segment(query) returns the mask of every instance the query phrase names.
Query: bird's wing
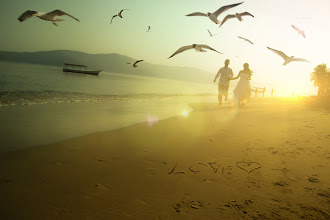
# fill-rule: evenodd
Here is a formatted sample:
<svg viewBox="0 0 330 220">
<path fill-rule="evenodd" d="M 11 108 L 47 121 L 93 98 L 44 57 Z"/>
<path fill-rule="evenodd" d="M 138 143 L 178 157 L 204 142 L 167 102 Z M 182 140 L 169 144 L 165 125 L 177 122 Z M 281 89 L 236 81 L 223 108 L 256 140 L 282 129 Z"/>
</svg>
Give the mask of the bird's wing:
<svg viewBox="0 0 330 220">
<path fill-rule="evenodd" d="M 46 14 L 50 15 L 48 16 L 53 16 L 53 17 L 57 16 L 61 16 L 66 15 L 78 21 L 79 22 L 80 22 L 79 19 L 78 19 L 71 15 L 61 10 L 57 10 L 59 9 L 55 10 Z"/>
<path fill-rule="evenodd" d="M 150 28 L 152 27 L 148 26 L 148 30 L 152 29 Z"/>
<path fill-rule="evenodd" d="M 184 46 L 178 49 L 175 53 L 171 55 L 168 59 L 180 53 L 193 48 L 193 46 L 191 45 L 187 45 L 189 46 Z"/>
<path fill-rule="evenodd" d="M 212 35 L 211 33 L 208 28 L 208 31 L 210 35 L 211 37 Z"/>
<path fill-rule="evenodd" d="M 252 41 L 246 38 L 245 38 L 238 36 L 238 38 L 242 39 L 250 43 L 250 44 L 254 44 Z"/>
<path fill-rule="evenodd" d="M 138 60 L 132 65 L 134 65 L 140 62 L 145 61 L 143 60 Z"/>
<path fill-rule="evenodd" d="M 302 58 L 294 58 L 293 61 L 307 62 L 311 62 L 307 60 Z"/>
<path fill-rule="evenodd" d="M 220 14 L 221 14 L 230 9 L 239 5 L 243 3 L 243 2 L 239 3 L 223 6 L 221 7 L 213 13 L 217 18 Z"/>
<path fill-rule="evenodd" d="M 294 25 L 291 25 L 293 28 L 299 32 L 301 32 L 301 30 Z"/>
<path fill-rule="evenodd" d="M 22 13 L 18 19 L 20 22 L 24 21 L 29 18 L 33 16 L 33 15 L 39 13 L 36 11 L 29 10 L 25 11 L 23 14 Z"/>
<path fill-rule="evenodd" d="M 199 12 L 195 12 L 187 15 L 185 16 L 203 16 L 207 17 L 207 14 Z"/>
<path fill-rule="evenodd" d="M 284 53 L 281 51 L 277 50 L 267 47 L 268 49 L 279 55 L 285 60 L 289 57 Z"/>
<path fill-rule="evenodd" d="M 237 37 L 244 40 L 246 40 L 248 39 L 238 36 Z"/>
<path fill-rule="evenodd" d="M 301 33 L 304 38 L 306 38 L 306 36 L 304 32 Z"/>
<path fill-rule="evenodd" d="M 117 14 L 121 17 L 122 12 L 125 10 L 130 10 L 128 9 L 123 9 Z"/>
<path fill-rule="evenodd" d="M 219 27 L 220 27 L 229 19 L 234 18 L 237 16 L 235 15 L 227 15 L 222 21 Z"/>
<path fill-rule="evenodd" d="M 239 14 L 242 16 L 250 16 L 255 17 L 250 13 L 248 12 L 244 12 Z"/>
<path fill-rule="evenodd" d="M 110 25 L 112 22 L 113 18 L 118 16 L 119 15 L 114 15 L 111 20 Z"/>
<path fill-rule="evenodd" d="M 207 45 L 199 45 L 203 48 L 204 48 L 217 52 L 221 54 L 224 54 L 214 49 Z"/>
</svg>

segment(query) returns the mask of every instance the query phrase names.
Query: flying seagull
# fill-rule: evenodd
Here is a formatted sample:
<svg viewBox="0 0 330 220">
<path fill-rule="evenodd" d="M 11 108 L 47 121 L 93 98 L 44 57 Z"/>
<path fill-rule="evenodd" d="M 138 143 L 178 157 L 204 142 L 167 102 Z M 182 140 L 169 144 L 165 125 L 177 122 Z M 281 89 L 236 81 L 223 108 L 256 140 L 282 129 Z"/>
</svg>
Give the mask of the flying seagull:
<svg viewBox="0 0 330 220">
<path fill-rule="evenodd" d="M 58 26 L 55 22 L 59 22 L 64 20 L 55 18 L 58 16 L 62 16 L 66 15 L 80 22 L 78 19 L 67 13 L 61 10 L 56 9 L 54 11 L 46 13 L 47 12 L 42 12 L 29 10 L 25 11 L 18 19 L 21 23 L 22 22 L 34 16 L 35 16 L 43 20 L 50 21 L 55 25 Z"/>
<path fill-rule="evenodd" d="M 147 32 L 151 32 L 151 27 L 149 25 L 148 28 Z"/>
<path fill-rule="evenodd" d="M 298 30 L 298 34 L 301 34 L 305 39 L 306 37 L 304 31 L 301 31 L 300 29 L 293 25 L 291 25 L 297 32 Z"/>
<path fill-rule="evenodd" d="M 130 10 L 128 9 L 122 9 L 118 14 L 114 15 L 113 16 L 110 23 L 111 24 L 113 19 L 118 16 L 121 18 L 124 18 L 122 16 L 122 12 L 125 10 Z"/>
<path fill-rule="evenodd" d="M 224 6 L 215 11 L 216 12 L 211 13 L 209 12 L 205 14 L 206 13 L 196 12 L 192 13 L 185 16 L 202 16 L 207 17 L 216 24 L 220 24 L 220 22 L 221 21 L 217 20 L 218 16 L 226 11 L 243 3 L 243 2 L 239 3 Z"/>
<path fill-rule="evenodd" d="M 127 64 L 129 64 L 133 66 L 133 67 L 137 67 L 137 63 L 144 61 L 145 60 L 137 60 L 137 61 L 133 63 L 127 62 Z"/>
<path fill-rule="evenodd" d="M 199 44 L 194 44 L 190 45 L 184 46 L 178 49 L 175 53 L 171 55 L 168 59 L 180 53 L 190 49 L 194 49 L 199 52 L 207 52 L 207 51 L 203 49 L 203 48 L 211 50 L 217 52 L 221 54 L 224 54 L 220 52 L 219 52 L 216 50 L 212 48 L 207 45 Z"/>
<path fill-rule="evenodd" d="M 273 49 L 269 47 L 266 47 L 270 50 L 282 57 L 285 61 L 283 64 L 283 65 L 287 65 L 289 63 L 293 61 L 308 62 L 310 61 L 300 58 L 294 58 L 294 56 L 292 56 L 290 57 L 286 55 L 286 54 L 281 51 Z"/>
<path fill-rule="evenodd" d="M 228 15 L 224 18 L 219 27 L 221 27 L 227 20 L 232 18 L 236 18 L 240 21 L 244 20 L 242 18 L 242 16 L 250 16 L 254 17 L 253 15 L 248 12 L 242 12 L 244 13 L 240 13 L 232 14 Z"/>
<path fill-rule="evenodd" d="M 209 30 L 208 28 L 208 32 L 210 35 L 210 37 L 212 37 L 218 34 L 212 34 Z"/>
<path fill-rule="evenodd" d="M 255 44 L 253 42 L 248 39 L 238 36 L 238 38 L 242 39 L 250 43 L 251 44 Z"/>
</svg>

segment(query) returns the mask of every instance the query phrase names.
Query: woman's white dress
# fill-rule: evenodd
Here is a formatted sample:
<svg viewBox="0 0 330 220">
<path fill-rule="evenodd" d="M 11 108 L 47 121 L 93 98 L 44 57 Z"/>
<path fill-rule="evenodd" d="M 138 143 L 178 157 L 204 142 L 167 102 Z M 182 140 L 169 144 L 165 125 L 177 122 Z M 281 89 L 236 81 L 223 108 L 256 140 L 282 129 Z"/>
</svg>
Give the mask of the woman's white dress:
<svg viewBox="0 0 330 220">
<path fill-rule="evenodd" d="M 250 78 L 250 74 L 241 72 L 240 77 L 240 79 L 233 92 L 234 92 L 234 98 L 239 102 L 245 100 L 249 101 L 251 94 L 251 90 L 249 78 Z"/>
</svg>

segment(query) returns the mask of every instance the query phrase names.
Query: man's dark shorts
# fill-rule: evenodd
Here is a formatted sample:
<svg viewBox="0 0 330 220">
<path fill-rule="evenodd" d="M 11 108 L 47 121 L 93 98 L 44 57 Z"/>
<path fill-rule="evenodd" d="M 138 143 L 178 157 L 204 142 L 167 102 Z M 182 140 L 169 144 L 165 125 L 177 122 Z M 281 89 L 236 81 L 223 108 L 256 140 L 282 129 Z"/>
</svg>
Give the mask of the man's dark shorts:
<svg viewBox="0 0 330 220">
<path fill-rule="evenodd" d="M 229 86 L 221 85 L 219 83 L 218 88 L 218 90 L 219 94 L 223 94 L 228 95 Z"/>
</svg>

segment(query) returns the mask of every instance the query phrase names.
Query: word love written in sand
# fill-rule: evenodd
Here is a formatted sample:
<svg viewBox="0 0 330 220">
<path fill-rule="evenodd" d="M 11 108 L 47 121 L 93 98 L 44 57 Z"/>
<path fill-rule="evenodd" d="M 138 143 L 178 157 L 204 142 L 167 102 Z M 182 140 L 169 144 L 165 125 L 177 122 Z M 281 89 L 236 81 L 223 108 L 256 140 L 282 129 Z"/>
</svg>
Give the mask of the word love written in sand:
<svg viewBox="0 0 330 220">
<path fill-rule="evenodd" d="M 201 163 L 193 163 L 189 168 L 190 171 L 194 173 L 197 173 L 205 171 L 207 169 L 212 169 L 214 173 L 217 173 L 221 165 L 216 162 L 203 163 L 199 162 Z M 247 162 L 241 161 L 243 162 L 238 162 L 236 163 L 237 167 L 249 173 L 258 169 L 262 167 L 261 166 L 259 163 L 255 162 Z M 170 170 L 169 174 L 185 174 L 185 172 L 183 171 L 178 171 L 177 166 L 177 162 L 171 170 Z M 221 171 L 222 171 L 223 174 L 231 174 L 232 168 L 231 166 L 224 166 Z"/>
</svg>

